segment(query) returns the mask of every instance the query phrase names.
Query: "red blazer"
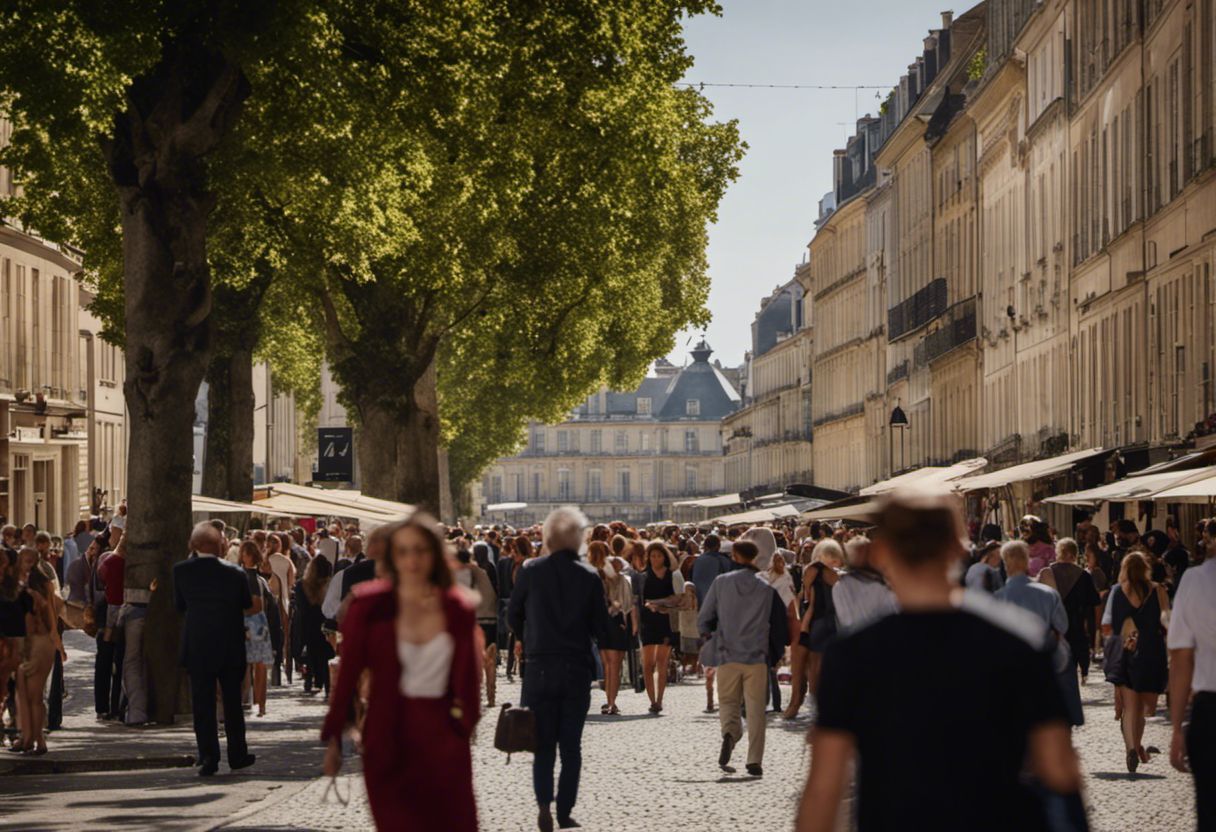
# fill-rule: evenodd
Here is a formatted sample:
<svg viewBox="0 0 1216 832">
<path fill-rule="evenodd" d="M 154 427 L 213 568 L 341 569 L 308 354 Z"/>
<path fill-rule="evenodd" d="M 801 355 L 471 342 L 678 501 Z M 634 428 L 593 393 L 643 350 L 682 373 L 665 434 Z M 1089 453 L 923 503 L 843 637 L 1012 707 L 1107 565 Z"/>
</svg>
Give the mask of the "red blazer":
<svg viewBox="0 0 1216 832">
<path fill-rule="evenodd" d="M 355 595 L 341 626 L 342 637 L 339 675 L 322 731 L 322 741 L 340 736 L 345 726 L 361 672 L 369 668 L 371 677 L 367 716 L 363 731 L 364 737 L 396 737 L 405 727 L 401 719 L 403 698 L 400 692 L 401 665 L 398 656 L 395 627 L 398 600 L 393 586 L 386 580 L 373 580 L 356 585 L 352 591 Z M 480 716 L 481 651 L 476 643 L 483 637 L 476 623 L 476 614 L 468 599 L 457 588 L 449 588 L 442 596 L 447 631 L 453 639 L 454 651 L 447 695 L 450 716 L 462 737 L 469 738 Z M 365 763 L 389 762 L 366 759 L 369 746 L 365 741 Z M 392 742 L 380 747 L 391 748 Z"/>
</svg>

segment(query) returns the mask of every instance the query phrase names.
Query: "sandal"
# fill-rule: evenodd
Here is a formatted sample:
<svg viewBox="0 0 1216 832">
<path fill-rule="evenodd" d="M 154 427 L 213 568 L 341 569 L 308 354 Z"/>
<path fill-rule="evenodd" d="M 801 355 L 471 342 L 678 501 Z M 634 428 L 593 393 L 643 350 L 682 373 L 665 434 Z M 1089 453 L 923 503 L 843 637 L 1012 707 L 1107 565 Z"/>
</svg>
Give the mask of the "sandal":
<svg viewBox="0 0 1216 832">
<path fill-rule="evenodd" d="M 610 712 L 610 707 L 607 703 L 601 706 L 601 715 L 608 715 Z"/>
<path fill-rule="evenodd" d="M 613 705 L 608 712 L 611 715 L 620 715 L 620 709 L 615 705 Z"/>
</svg>

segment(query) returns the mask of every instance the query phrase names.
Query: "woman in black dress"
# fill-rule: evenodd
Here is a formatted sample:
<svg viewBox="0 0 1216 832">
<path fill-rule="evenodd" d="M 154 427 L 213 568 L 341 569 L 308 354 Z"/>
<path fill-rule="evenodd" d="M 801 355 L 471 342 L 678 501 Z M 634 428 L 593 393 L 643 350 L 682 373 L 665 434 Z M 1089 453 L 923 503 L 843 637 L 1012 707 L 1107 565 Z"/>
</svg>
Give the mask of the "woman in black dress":
<svg viewBox="0 0 1216 832">
<path fill-rule="evenodd" d="M 646 547 L 647 566 L 643 575 L 641 599 L 643 604 L 640 623 L 644 680 L 647 693 L 651 701 L 650 712 L 656 715 L 662 711 L 662 703 L 667 681 L 667 668 L 671 650 L 675 637 L 670 624 L 670 611 L 678 604 L 682 589 L 682 578 L 678 578 L 678 572 L 671 568 L 671 557 L 668 547 L 660 541 L 654 541 Z"/>
<path fill-rule="evenodd" d="M 608 545 L 600 541 L 592 541 L 588 546 L 588 563 L 597 570 L 604 585 L 605 600 L 609 613 L 610 625 L 606 640 L 599 647 L 604 669 L 604 685 L 607 701 L 601 708 L 601 714 L 619 715 L 620 711 L 616 703 L 621 681 L 621 670 L 626 652 L 630 649 L 631 638 L 630 623 L 633 604 L 629 580 L 621 572 L 623 561 L 610 557 Z"/>
<path fill-rule="evenodd" d="M 836 618 L 831 594 L 844 560 L 843 548 L 835 539 L 828 538 L 817 542 L 811 556 L 812 563 L 803 570 L 803 596 L 806 605 L 801 624 L 798 644 L 791 649 L 791 700 L 782 717 L 788 720 L 796 719 L 808 688 L 812 696 L 817 695 L 819 674 L 824 649 L 836 632 Z"/>
<path fill-rule="evenodd" d="M 329 691 L 329 662 L 334 653 L 322 630 L 324 619 L 321 606 L 332 578 L 332 567 L 326 558 L 318 557 L 311 560 L 305 570 L 303 578 L 297 582 L 294 591 L 293 604 L 298 611 L 298 621 L 306 671 L 304 677 L 305 692 L 324 691 L 327 700 Z"/>
<path fill-rule="evenodd" d="M 1122 705 L 1120 722 L 1125 745 L 1126 764 L 1129 772 L 1135 772 L 1139 764 L 1150 759 L 1142 744 L 1146 716 L 1155 712 L 1157 699 L 1168 687 L 1168 658 L 1162 622 L 1169 609 L 1169 601 L 1164 587 L 1150 580 L 1150 567 L 1147 557 L 1139 551 L 1131 551 L 1123 558 L 1118 583 L 1112 590 L 1110 623 L 1102 628 L 1108 638 L 1106 672 L 1107 679 L 1114 684 Z"/>
</svg>

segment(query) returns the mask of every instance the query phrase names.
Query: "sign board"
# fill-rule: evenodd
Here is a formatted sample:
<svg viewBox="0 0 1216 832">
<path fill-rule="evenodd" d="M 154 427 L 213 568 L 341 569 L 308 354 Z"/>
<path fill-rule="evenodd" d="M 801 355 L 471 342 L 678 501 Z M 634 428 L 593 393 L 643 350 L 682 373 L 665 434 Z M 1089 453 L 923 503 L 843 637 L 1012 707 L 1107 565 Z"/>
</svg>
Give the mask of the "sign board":
<svg viewBox="0 0 1216 832">
<path fill-rule="evenodd" d="M 318 431 L 318 457 L 314 481 L 333 482 L 353 482 L 354 453 L 353 446 L 353 432 L 351 427 L 320 427 Z"/>
</svg>

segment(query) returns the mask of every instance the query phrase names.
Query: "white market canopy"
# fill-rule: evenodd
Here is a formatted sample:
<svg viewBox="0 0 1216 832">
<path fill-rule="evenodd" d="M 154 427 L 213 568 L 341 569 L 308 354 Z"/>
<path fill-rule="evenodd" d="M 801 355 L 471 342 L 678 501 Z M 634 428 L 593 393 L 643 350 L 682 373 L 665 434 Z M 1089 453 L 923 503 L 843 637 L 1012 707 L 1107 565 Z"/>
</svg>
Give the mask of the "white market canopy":
<svg viewBox="0 0 1216 832">
<path fill-rule="evenodd" d="M 1043 502 L 1081 506 L 1095 506 L 1103 502 L 1123 502 L 1150 499 L 1158 499 L 1161 492 L 1216 476 L 1216 465 L 1198 469 L 1133 475 L 1118 481 L 1089 489 L 1046 498 Z"/>
<path fill-rule="evenodd" d="M 1000 487 L 1019 482 L 1037 479 L 1065 472 L 1076 464 L 1105 452 L 1101 447 L 1070 453 L 1054 457 L 1013 466 L 988 473 L 960 478 L 950 484 L 956 490 L 965 492 Z"/>
<path fill-rule="evenodd" d="M 488 512 L 500 512 L 520 510 L 526 508 L 528 504 L 523 502 L 506 502 L 487 505 L 485 509 Z"/>
<path fill-rule="evenodd" d="M 1152 496 L 1154 500 L 1162 502 L 1189 503 L 1208 503 L 1216 498 L 1216 476 L 1208 476 L 1201 479 L 1197 479 L 1159 492 Z"/>
<path fill-rule="evenodd" d="M 868 496 L 888 493 L 896 490 L 937 491 L 947 492 L 952 481 L 978 471 L 988 463 L 983 457 L 965 460 L 950 466 L 943 467 L 931 466 L 922 467 L 860 489 L 859 495 Z"/>
<path fill-rule="evenodd" d="M 767 522 L 788 517 L 798 516 L 799 512 L 794 506 L 787 504 L 757 509 L 740 513 L 720 516 L 713 518 L 713 522 L 725 525 L 755 524 Z"/>
<path fill-rule="evenodd" d="M 878 511 L 880 501 L 875 498 L 866 499 L 854 498 L 844 500 L 805 512 L 800 516 L 803 521 L 820 521 L 851 520 L 865 522 L 872 521 L 874 516 Z"/>
<path fill-rule="evenodd" d="M 215 514 L 255 513 L 259 514 L 289 516 L 262 505 L 232 501 L 199 495 L 192 495 L 192 512 Z"/>
<path fill-rule="evenodd" d="M 363 495 L 360 491 L 347 489 L 324 489 L 290 483 L 270 483 L 254 487 L 256 491 L 266 491 L 273 498 L 281 495 L 299 498 L 319 503 L 324 503 L 340 509 L 351 509 L 389 516 L 393 520 L 401 519 L 416 511 L 413 505 Z M 342 512 L 330 510 L 324 513 L 339 514 Z"/>
<path fill-rule="evenodd" d="M 721 495 L 716 497 L 694 500 L 680 501 L 672 504 L 673 507 L 681 507 L 704 508 L 710 509 L 715 508 L 722 508 L 742 504 L 743 501 L 738 493 Z"/>
</svg>

